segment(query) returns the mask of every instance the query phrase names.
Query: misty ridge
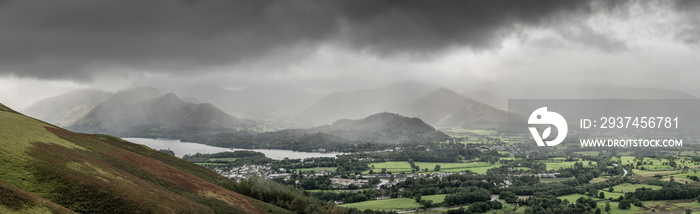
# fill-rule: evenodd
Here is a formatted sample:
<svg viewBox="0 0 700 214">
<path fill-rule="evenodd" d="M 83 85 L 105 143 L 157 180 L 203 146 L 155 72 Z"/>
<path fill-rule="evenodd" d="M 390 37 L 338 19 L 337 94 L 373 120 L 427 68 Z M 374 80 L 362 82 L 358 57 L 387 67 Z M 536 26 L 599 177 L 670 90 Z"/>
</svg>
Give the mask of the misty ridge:
<svg viewBox="0 0 700 214">
<path fill-rule="evenodd" d="M 433 135 L 428 133 L 455 128 L 504 130 L 508 124 L 507 95 L 491 84 L 485 84 L 461 93 L 442 87 L 433 86 L 415 81 L 405 81 L 390 84 L 383 87 L 349 91 L 337 91 L 325 95 L 309 92 L 300 87 L 286 86 L 254 87 L 230 90 L 215 86 L 199 87 L 195 90 L 186 90 L 182 96 L 171 92 L 165 93 L 153 87 L 134 88 L 111 93 L 98 90 L 78 90 L 39 101 L 22 111 L 26 114 L 77 132 L 107 134 L 124 137 L 169 138 L 206 143 L 212 145 L 247 148 L 289 148 L 308 151 L 321 147 L 343 150 L 348 148 L 334 146 L 330 144 L 393 143 L 447 140 L 446 134 Z M 607 86 L 578 91 L 577 96 L 567 96 L 567 98 L 585 98 L 686 99 L 694 97 L 684 93 L 670 90 L 613 87 Z M 274 145 L 280 143 L 297 144 L 293 146 Z M 391 112 L 390 117 L 377 116 Z M 555 94 L 548 98 L 557 98 Z"/>
</svg>

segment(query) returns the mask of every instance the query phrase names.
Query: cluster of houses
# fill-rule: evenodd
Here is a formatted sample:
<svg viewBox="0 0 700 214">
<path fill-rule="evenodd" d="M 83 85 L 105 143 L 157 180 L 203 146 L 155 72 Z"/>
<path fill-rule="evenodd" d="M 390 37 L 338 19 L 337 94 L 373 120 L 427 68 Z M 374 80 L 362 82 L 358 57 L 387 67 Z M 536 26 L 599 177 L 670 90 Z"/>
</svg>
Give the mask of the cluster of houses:
<svg viewBox="0 0 700 214">
<path fill-rule="evenodd" d="M 271 167 L 266 165 L 244 165 L 239 167 L 234 167 L 229 170 L 224 170 L 220 168 L 215 169 L 214 171 L 223 176 L 237 180 L 247 179 L 255 175 L 256 175 L 268 178 L 274 178 L 285 175 L 275 174 Z M 290 173 L 284 173 L 288 177 Z"/>
<path fill-rule="evenodd" d="M 346 187 L 352 184 L 358 186 L 366 185 L 368 182 L 368 180 L 366 179 L 354 179 L 334 178 L 330 178 L 333 187 L 335 188 Z"/>
</svg>

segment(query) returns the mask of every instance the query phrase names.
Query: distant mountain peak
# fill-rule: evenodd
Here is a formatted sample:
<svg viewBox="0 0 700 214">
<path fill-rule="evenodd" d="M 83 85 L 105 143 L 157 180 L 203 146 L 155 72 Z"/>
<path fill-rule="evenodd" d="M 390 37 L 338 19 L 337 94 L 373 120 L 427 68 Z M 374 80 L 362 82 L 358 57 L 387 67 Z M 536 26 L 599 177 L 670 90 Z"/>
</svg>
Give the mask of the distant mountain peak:
<svg viewBox="0 0 700 214">
<path fill-rule="evenodd" d="M 389 106 L 398 103 L 402 103 L 414 100 L 427 94 L 434 90 L 434 87 L 429 86 L 413 81 L 406 81 L 402 82 L 396 82 L 380 88 L 351 91 L 334 92 L 324 97 L 314 104 L 305 109 L 294 117 L 317 124 L 328 124 L 342 118 L 350 118 L 354 119 L 363 117 L 377 112 L 390 111 Z"/>
<path fill-rule="evenodd" d="M 116 93 L 107 100 L 109 102 L 116 102 L 127 103 L 131 104 L 140 102 L 146 100 L 162 96 L 162 93 L 158 90 L 152 87 L 140 87 L 138 88 L 133 88 L 120 91 Z"/>
<path fill-rule="evenodd" d="M 214 130 L 218 131 L 229 130 L 246 125 L 243 121 L 225 113 L 210 103 L 199 104 L 189 103 L 182 100 L 174 93 L 161 94 L 152 88 L 141 88 L 121 92 L 100 103 L 87 114 L 68 127 L 72 130 L 81 132 L 107 134 L 122 136 L 137 137 L 152 135 L 160 136 L 164 132 L 169 137 L 179 138 L 175 134 L 189 131 L 201 131 Z M 139 91 L 146 93 L 144 94 L 135 93 Z"/>
<path fill-rule="evenodd" d="M 385 112 L 380 112 L 382 113 L 378 113 L 371 115 L 370 115 L 363 119 L 362 120 L 368 121 L 377 120 L 396 119 L 408 118 L 397 113 Z"/>
<path fill-rule="evenodd" d="M 452 90 L 446 88 L 440 87 L 432 92 L 427 96 L 434 95 L 442 95 L 446 96 L 463 97 L 460 94 Z"/>
<path fill-rule="evenodd" d="M 154 99 L 156 99 L 161 100 L 169 102 L 174 102 L 185 103 L 185 102 L 181 100 L 178 96 L 171 92 L 172 93 L 168 93 L 160 97 Z"/>
<path fill-rule="evenodd" d="M 429 86 L 425 84 L 414 80 L 408 80 L 404 81 L 399 81 L 391 83 L 389 85 L 382 87 L 385 88 L 395 88 L 414 87 L 427 87 Z"/>
<path fill-rule="evenodd" d="M 131 88 L 119 91 L 115 94 L 126 94 L 145 93 L 158 94 L 162 94 L 159 90 L 153 87 L 134 87 L 136 88 Z"/>
</svg>

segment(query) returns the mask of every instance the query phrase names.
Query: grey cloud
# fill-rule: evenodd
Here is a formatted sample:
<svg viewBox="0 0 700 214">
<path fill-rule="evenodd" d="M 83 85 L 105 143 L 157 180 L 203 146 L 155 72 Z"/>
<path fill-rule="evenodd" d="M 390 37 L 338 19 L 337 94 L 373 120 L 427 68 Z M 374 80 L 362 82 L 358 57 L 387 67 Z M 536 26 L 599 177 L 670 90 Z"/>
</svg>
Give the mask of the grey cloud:
<svg viewBox="0 0 700 214">
<path fill-rule="evenodd" d="M 686 0 L 679 0 L 675 6 L 677 11 L 683 14 L 683 17 L 685 21 L 684 29 L 676 34 L 676 39 L 690 45 L 695 45 L 696 47 L 700 47 L 700 14 L 697 12 L 700 11 L 700 1 Z"/>
<path fill-rule="evenodd" d="M 0 74 L 5 73 L 47 79 L 55 78 L 89 80 L 93 74 L 112 67 L 120 67 L 137 70 L 152 70 L 182 73 L 205 70 L 201 67 L 247 63 L 265 63 L 265 57 L 273 53 L 297 49 L 312 50 L 322 44 L 332 42 L 348 48 L 385 56 L 408 53 L 429 54 L 440 52 L 453 46 L 468 46 L 477 49 L 491 48 L 517 26 L 538 26 L 557 21 L 561 16 L 584 15 L 592 12 L 591 1 L 540 0 L 536 1 L 430 1 L 358 0 L 338 1 L 316 0 L 300 1 L 240 0 L 235 1 L 141 0 L 72 0 L 58 1 L 19 0 L 0 2 Z M 610 43 L 598 34 L 591 34 L 594 43 Z M 603 2 L 604 7 L 614 7 L 617 3 Z M 294 55 L 303 55 L 303 51 Z"/>
<path fill-rule="evenodd" d="M 624 51 L 628 50 L 628 47 L 624 40 L 617 39 L 603 33 L 597 31 L 586 25 L 578 24 L 570 27 L 569 29 L 561 30 L 560 33 L 565 37 L 571 41 L 582 44 L 592 49 L 593 49 L 605 52 L 611 52 Z"/>
</svg>

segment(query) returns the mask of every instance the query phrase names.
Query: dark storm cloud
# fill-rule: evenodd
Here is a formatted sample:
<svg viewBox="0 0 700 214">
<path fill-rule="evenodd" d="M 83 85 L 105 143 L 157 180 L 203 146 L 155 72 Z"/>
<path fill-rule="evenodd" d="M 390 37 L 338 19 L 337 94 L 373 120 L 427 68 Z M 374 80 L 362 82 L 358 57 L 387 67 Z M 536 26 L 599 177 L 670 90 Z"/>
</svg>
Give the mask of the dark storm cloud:
<svg viewBox="0 0 700 214">
<path fill-rule="evenodd" d="M 132 70 L 154 70 L 158 72 L 194 72 L 204 67 L 255 62 L 262 63 L 265 56 L 294 49 L 312 50 L 320 44 L 332 42 L 347 48 L 385 56 L 407 53 L 432 54 L 453 46 L 465 46 L 481 49 L 493 47 L 503 37 L 519 27 L 546 25 L 567 16 L 586 15 L 593 10 L 590 1 L 566 1 L 554 0 L 532 1 L 402 1 L 387 0 L 309 1 L 225 0 L 214 1 L 140 0 L 76 0 L 56 1 L 18 0 L 0 2 L 0 73 L 12 73 L 16 75 L 49 79 L 90 79 L 91 74 L 114 68 L 124 68 Z M 596 41 L 608 41 L 600 35 L 594 35 Z M 614 3 L 602 2 L 603 7 L 614 7 Z"/>
<path fill-rule="evenodd" d="M 3 65 L 3 72 L 14 72 L 21 76 L 36 76 L 42 78 L 64 77 L 77 78 L 88 76 L 88 72 L 103 69 L 107 66 L 120 66 L 142 69 L 160 68 L 173 69 L 183 66 L 187 69 L 195 68 L 199 65 L 225 64 L 259 56 L 271 50 L 301 43 L 316 41 L 325 37 L 333 27 L 333 21 L 324 9 L 314 2 L 268 1 L 253 0 L 249 1 L 143 1 L 139 0 L 111 1 L 94 0 L 60 1 L 22 1 L 5 2 L 0 10 L 0 61 Z"/>
<path fill-rule="evenodd" d="M 397 51 L 418 52 L 429 52 L 439 50 L 455 45 L 465 45 L 477 48 L 487 48 L 492 46 L 517 25 L 536 25 L 545 24 L 565 15 L 585 14 L 591 11 L 589 1 L 544 1 L 344 1 L 340 3 L 349 32 L 350 30 L 350 44 L 380 52 L 393 53 Z"/>
</svg>

